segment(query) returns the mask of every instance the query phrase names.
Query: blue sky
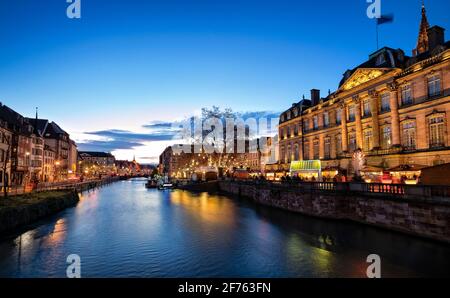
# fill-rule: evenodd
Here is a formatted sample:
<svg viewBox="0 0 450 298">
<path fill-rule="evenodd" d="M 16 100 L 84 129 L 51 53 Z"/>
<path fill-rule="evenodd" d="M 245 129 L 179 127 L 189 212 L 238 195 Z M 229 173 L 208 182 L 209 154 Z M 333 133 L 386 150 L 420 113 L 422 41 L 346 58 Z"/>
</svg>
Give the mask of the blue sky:
<svg viewBox="0 0 450 298">
<path fill-rule="evenodd" d="M 0 0 L 0 101 L 27 116 L 33 115 L 35 106 L 39 107 L 41 117 L 56 121 L 79 141 L 85 142 L 80 148 L 113 151 L 120 158 L 131 158 L 135 154 L 142 161 L 154 161 L 159 152 L 170 142 L 161 126 L 149 126 L 145 124 L 168 122 L 191 115 L 206 106 L 217 105 L 239 111 L 281 111 L 297 101 L 312 88 L 320 88 L 324 95 L 328 89 L 335 90 L 343 72 L 361 63 L 376 49 L 374 20 L 366 18 L 366 0 L 332 1 L 272 1 L 160 0 L 82 0 L 82 19 L 74 20 L 66 18 L 66 0 Z M 382 13 L 395 13 L 395 23 L 380 26 L 380 44 L 403 49 L 408 55 L 415 46 L 419 26 L 421 1 L 405 0 L 382 0 Z M 450 28 L 449 12 L 450 4 L 449 0 L 427 0 L 426 3 L 430 24 Z"/>
</svg>

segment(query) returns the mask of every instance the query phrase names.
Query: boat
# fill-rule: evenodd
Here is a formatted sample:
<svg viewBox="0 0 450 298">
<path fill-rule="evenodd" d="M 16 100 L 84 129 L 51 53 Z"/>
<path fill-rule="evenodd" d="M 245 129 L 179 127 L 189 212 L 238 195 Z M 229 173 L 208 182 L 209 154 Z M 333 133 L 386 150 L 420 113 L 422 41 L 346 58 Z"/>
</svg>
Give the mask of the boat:
<svg viewBox="0 0 450 298">
<path fill-rule="evenodd" d="M 171 183 L 162 183 L 164 184 L 160 184 L 158 187 L 159 191 L 160 190 L 172 189 L 173 188 L 173 184 Z"/>
<path fill-rule="evenodd" d="M 149 179 L 145 185 L 146 188 L 149 189 L 154 189 L 158 187 L 157 182 L 155 180 L 151 179 Z"/>
</svg>

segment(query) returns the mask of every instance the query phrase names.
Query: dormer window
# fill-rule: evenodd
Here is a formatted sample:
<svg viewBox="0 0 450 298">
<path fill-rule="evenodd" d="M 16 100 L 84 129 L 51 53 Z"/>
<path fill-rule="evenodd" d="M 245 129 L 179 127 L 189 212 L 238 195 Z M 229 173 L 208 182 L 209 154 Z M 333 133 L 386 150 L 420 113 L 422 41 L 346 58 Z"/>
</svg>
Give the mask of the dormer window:
<svg viewBox="0 0 450 298">
<path fill-rule="evenodd" d="M 386 61 L 384 55 L 385 54 L 380 54 L 377 58 L 376 62 L 376 66 L 379 66 L 385 63 Z"/>
</svg>

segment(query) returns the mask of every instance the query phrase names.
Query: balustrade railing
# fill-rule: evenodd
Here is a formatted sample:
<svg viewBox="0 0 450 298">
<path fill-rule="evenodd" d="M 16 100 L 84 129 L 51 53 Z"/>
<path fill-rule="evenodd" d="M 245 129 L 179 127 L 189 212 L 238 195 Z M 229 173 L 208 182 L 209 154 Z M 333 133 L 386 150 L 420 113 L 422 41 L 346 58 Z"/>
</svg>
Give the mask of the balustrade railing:
<svg viewBox="0 0 450 298">
<path fill-rule="evenodd" d="M 274 181 L 232 180 L 235 182 L 242 184 L 279 187 L 277 188 L 295 189 L 306 192 L 338 192 L 360 194 L 366 194 L 382 196 L 416 197 L 429 198 L 450 198 L 450 186 L 415 185 L 397 184 L 369 183 L 345 182 L 310 182 L 288 181 Z"/>
</svg>

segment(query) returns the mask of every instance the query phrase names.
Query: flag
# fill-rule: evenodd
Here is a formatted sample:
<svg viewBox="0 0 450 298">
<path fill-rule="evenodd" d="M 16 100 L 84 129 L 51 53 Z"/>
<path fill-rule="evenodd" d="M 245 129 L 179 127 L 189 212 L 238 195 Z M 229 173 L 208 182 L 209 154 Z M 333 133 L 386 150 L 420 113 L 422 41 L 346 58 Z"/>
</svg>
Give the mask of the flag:
<svg viewBox="0 0 450 298">
<path fill-rule="evenodd" d="M 394 19 L 394 18 L 393 14 L 388 14 L 390 15 L 382 15 L 378 18 L 377 19 L 377 25 L 381 25 L 387 23 L 392 23 Z"/>
</svg>

